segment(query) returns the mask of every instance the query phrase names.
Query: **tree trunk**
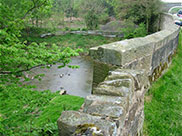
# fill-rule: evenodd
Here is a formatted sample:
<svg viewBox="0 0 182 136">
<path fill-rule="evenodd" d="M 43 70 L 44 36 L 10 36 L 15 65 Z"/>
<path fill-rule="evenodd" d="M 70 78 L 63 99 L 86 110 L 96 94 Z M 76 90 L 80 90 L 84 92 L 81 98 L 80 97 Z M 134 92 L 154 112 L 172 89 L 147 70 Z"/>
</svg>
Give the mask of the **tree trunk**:
<svg viewBox="0 0 182 136">
<path fill-rule="evenodd" d="M 36 27 L 40 26 L 39 25 L 38 22 L 39 22 L 38 17 L 36 17 Z"/>
<path fill-rule="evenodd" d="M 149 19 L 147 14 L 146 23 L 146 25 L 147 35 L 149 31 Z"/>
</svg>

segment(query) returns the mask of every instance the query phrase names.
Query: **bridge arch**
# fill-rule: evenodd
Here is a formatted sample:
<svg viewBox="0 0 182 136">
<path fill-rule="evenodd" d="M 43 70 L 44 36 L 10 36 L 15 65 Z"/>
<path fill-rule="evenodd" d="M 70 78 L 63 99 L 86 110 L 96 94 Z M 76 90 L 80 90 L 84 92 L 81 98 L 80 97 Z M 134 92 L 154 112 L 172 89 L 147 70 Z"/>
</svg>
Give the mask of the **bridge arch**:
<svg viewBox="0 0 182 136">
<path fill-rule="evenodd" d="M 169 9 L 168 13 L 170 13 L 175 9 L 179 9 L 180 10 L 181 9 L 182 11 L 182 5 L 180 6 L 175 6 Z"/>
<path fill-rule="evenodd" d="M 164 3 L 162 10 L 163 8 L 163 12 L 168 12 L 171 8 L 179 6 L 182 6 L 182 2 L 177 2 L 179 3 Z"/>
</svg>

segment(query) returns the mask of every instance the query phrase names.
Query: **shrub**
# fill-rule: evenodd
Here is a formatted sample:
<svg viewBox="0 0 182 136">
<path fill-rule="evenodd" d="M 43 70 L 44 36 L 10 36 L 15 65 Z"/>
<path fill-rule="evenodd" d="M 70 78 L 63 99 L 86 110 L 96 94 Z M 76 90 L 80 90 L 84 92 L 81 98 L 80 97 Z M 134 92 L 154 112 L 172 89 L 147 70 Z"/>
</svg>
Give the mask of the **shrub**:
<svg viewBox="0 0 182 136">
<path fill-rule="evenodd" d="M 98 28 L 99 20 L 98 16 L 93 12 L 92 11 L 88 11 L 88 12 L 85 16 L 85 22 L 88 29 L 92 30 Z"/>
<path fill-rule="evenodd" d="M 147 32 L 146 27 L 144 23 L 139 24 L 139 27 L 136 28 L 134 32 L 134 37 L 143 37 L 147 35 Z"/>
<path fill-rule="evenodd" d="M 124 32 L 124 39 L 129 39 L 137 37 L 143 37 L 147 35 L 147 32 L 146 27 L 144 23 L 139 24 L 139 26 L 137 26 L 133 23 L 128 23 L 127 27 L 123 29 L 122 30 L 123 34 Z"/>
</svg>

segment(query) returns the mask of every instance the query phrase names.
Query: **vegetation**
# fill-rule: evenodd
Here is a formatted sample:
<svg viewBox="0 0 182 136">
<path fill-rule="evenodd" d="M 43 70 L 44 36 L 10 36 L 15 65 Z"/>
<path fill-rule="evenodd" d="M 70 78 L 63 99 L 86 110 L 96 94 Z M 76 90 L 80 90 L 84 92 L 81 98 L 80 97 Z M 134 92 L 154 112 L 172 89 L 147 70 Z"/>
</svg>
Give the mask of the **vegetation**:
<svg viewBox="0 0 182 136">
<path fill-rule="evenodd" d="M 40 38 L 41 33 L 45 32 L 44 31 L 44 29 L 36 29 L 36 27 L 28 37 L 27 36 L 24 32 L 23 37 L 22 41 L 23 40 L 26 40 L 31 43 L 31 42 L 35 42 L 40 43 L 45 42 L 49 44 L 47 45 L 54 44 L 55 44 L 59 46 L 60 47 L 64 47 L 62 48 L 68 47 L 72 47 L 70 48 L 75 49 L 82 48 L 84 52 L 82 53 L 88 53 L 89 48 L 97 46 L 104 44 L 106 44 L 117 41 L 121 40 L 123 38 L 109 38 L 101 36 L 99 36 L 87 35 L 87 36 L 75 34 L 68 34 L 59 36 L 55 36 L 43 38 Z"/>
<path fill-rule="evenodd" d="M 144 131 L 146 136 L 181 136 L 182 134 L 182 117 L 181 119 L 182 111 L 182 60 L 181 62 L 182 56 L 182 32 L 180 35 L 179 45 L 176 56 L 174 58 L 172 64 L 168 70 L 158 81 L 154 83 L 149 91 L 146 96 L 145 103 L 145 120 Z"/>
<path fill-rule="evenodd" d="M 20 1 L 19 5 L 15 4 L 11 5 L 9 1 L 8 3 L 6 0 L 1 0 L 0 7 L 0 25 L 1 23 L 0 30 L 0 65 L 0 84 L 5 84 L 8 82 L 12 82 L 12 78 L 13 80 L 17 80 L 20 79 L 16 77 L 22 76 L 22 72 L 25 71 L 30 70 L 30 69 L 39 65 L 45 66 L 59 62 L 63 64 L 59 67 L 63 67 L 66 65 L 71 61 L 70 57 L 73 56 L 77 56 L 79 51 L 80 50 L 73 50 L 70 48 L 66 48 L 62 49 L 57 46 L 53 44 L 52 45 L 52 46 L 47 47 L 47 44 L 45 43 L 38 44 L 34 42 L 32 43 L 27 44 L 27 41 L 22 42 L 18 39 L 20 38 L 22 29 L 25 27 L 24 22 L 25 24 L 24 20 L 20 20 L 23 18 L 21 17 L 26 18 L 31 11 L 32 13 L 34 9 L 39 8 L 43 6 L 45 7 L 48 6 L 44 3 L 50 1 L 35 1 L 38 3 L 34 3 L 34 1 L 29 2 L 33 2 L 34 4 L 32 5 L 23 1 L 24 0 Z M 24 6 L 25 3 L 27 5 L 29 10 L 25 10 L 24 7 L 19 7 L 20 5 Z M 14 10 L 12 9 L 16 9 L 17 14 L 14 14 Z"/>
<path fill-rule="evenodd" d="M 160 10 L 161 3 L 160 0 L 137 0 L 133 1 L 129 0 L 86 0 L 88 1 L 82 0 L 49 0 L 49 1 L 45 7 L 47 8 L 42 8 L 34 9 L 32 14 L 31 15 L 29 20 L 27 20 L 27 24 L 31 24 L 32 26 L 41 27 L 60 27 L 58 28 L 70 27 L 74 22 L 79 23 L 80 21 L 79 27 L 83 28 L 83 27 L 87 26 L 87 29 L 99 29 L 99 25 L 104 24 L 105 24 L 113 19 L 118 19 L 124 22 L 129 21 L 133 23 L 138 26 L 139 24 L 144 23 L 147 31 L 147 33 L 152 33 L 158 30 L 159 29 L 157 23 L 161 11 Z"/>
<path fill-rule="evenodd" d="M 115 0 L 115 4 L 114 2 L 115 7 L 115 11 L 118 18 L 123 19 L 129 20 L 129 21 L 134 23 L 137 25 L 144 23 L 146 27 L 147 33 L 152 33 L 159 30 L 158 26 L 156 26 L 158 20 L 161 12 L 160 8 L 161 4 L 162 4 L 160 0 L 134 0 L 136 1 L 130 0 Z"/>
<path fill-rule="evenodd" d="M 107 1 L 103 0 L 103 1 L 94 0 L 90 0 L 84 1 L 86 0 L 81 0 L 80 11 L 80 16 L 84 18 L 86 25 L 88 29 L 94 29 L 98 28 L 98 24 L 106 23 L 108 20 L 109 15 L 108 14 L 106 10 L 107 10 L 107 9 L 106 5 L 103 4 Z"/>
<path fill-rule="evenodd" d="M 14 0 L 0 0 L 0 100 L 0 135 L 6 136 L 7 135 L 52 135 L 57 133 L 57 128 L 56 121 L 60 115 L 62 111 L 67 109 L 74 110 L 78 110 L 83 102 L 82 98 L 71 96 L 61 96 L 57 93 L 52 93 L 48 91 L 42 92 L 34 91 L 30 88 L 22 85 L 20 79 L 27 80 L 26 76 L 22 73 L 31 69 L 38 66 L 47 67 L 51 64 L 55 64 L 57 61 L 62 63 L 61 67 L 67 65 L 71 61 L 70 57 L 78 55 L 79 50 L 73 50 L 70 48 L 61 48 L 54 44 L 48 47 L 46 43 L 34 43 L 36 42 L 29 43 L 20 40 L 22 29 L 26 27 L 26 21 L 36 14 L 35 10 L 43 10 L 48 9 L 51 4 L 49 0 L 36 0 L 38 1 L 30 0 L 22 0 L 18 1 Z M 43 75 L 38 75 L 37 78 L 39 78 Z"/>
<path fill-rule="evenodd" d="M 124 34 L 124 39 L 128 39 L 138 37 L 143 37 L 147 35 L 147 31 L 144 23 L 141 23 L 137 28 L 134 23 L 130 22 L 128 22 L 127 25 L 127 27 L 122 29 L 122 30 Z"/>
<path fill-rule="evenodd" d="M 79 55 L 83 48 L 86 53 L 90 47 L 91 47 L 116 41 L 122 39 L 118 38 L 107 38 L 100 36 L 88 36 L 67 34 L 63 36 L 59 36 L 40 38 L 41 31 L 47 33 L 47 27 L 56 30 L 62 28 L 66 30 L 71 30 L 71 26 L 72 24 L 80 27 L 79 30 L 98 29 L 100 24 L 104 24 L 111 20 L 111 18 L 130 21 L 132 27 L 128 26 L 129 27 L 122 31 L 125 32 L 125 38 L 129 38 L 141 36 L 145 36 L 148 32 L 152 32 L 149 27 L 158 15 L 156 3 L 152 3 L 148 0 L 142 0 L 146 4 L 141 3 L 137 4 L 138 0 L 132 3 L 128 0 L 127 4 L 119 8 L 121 0 L 17 0 L 0 0 L 0 101 L 0 135 L 57 135 L 58 133 L 56 122 L 62 111 L 67 110 L 78 110 L 83 102 L 83 98 L 68 95 L 64 96 L 60 96 L 59 93 L 52 93 L 49 91 L 40 92 L 31 90 L 33 89 L 29 86 L 23 86 L 20 80 L 29 80 L 23 73 L 39 66 L 44 68 L 48 68 L 53 64 L 60 62 L 59 69 L 69 64 L 71 57 Z M 37 75 L 36 77 L 40 79 L 44 75 Z M 82 29 L 82 25 L 88 27 Z M 120 13 L 124 13 L 121 17 Z M 146 27 L 148 31 L 144 31 Z M 125 10 L 129 7 L 130 10 Z M 73 68 L 75 66 L 69 66 Z M 153 1 L 157 2 L 158 0 Z"/>
<path fill-rule="evenodd" d="M 20 87 L 14 84 L 8 86 L 2 85 L 0 85 L 0 135 L 3 136 L 11 136 L 15 135 L 16 136 L 20 135 L 25 136 L 51 135 L 51 136 L 55 135 L 56 136 L 58 135 L 57 120 L 61 114 L 64 110 L 76 110 L 80 109 L 80 108 L 83 103 L 84 99 L 79 97 L 66 95 L 63 96 L 59 95 L 59 92 L 55 93 L 51 93 L 50 91 L 37 92 L 39 91 L 32 91 L 30 87 Z"/>
</svg>

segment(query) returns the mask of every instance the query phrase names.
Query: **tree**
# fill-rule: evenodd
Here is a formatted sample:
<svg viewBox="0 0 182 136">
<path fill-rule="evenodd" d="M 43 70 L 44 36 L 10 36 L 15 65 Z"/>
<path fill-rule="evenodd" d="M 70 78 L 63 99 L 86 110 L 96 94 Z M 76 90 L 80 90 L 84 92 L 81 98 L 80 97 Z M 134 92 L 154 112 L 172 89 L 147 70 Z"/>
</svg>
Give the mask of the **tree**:
<svg viewBox="0 0 182 136">
<path fill-rule="evenodd" d="M 80 4 L 80 8 L 79 12 L 85 20 L 86 24 L 89 29 L 92 28 L 90 29 L 95 29 L 98 25 L 100 23 L 104 21 L 102 17 L 103 15 L 105 20 L 106 19 L 107 21 L 108 17 L 107 10 L 105 6 L 104 5 L 104 1 L 100 0 L 81 0 Z"/>
<path fill-rule="evenodd" d="M 132 18 L 133 21 L 134 19 L 134 23 L 138 25 L 143 22 L 144 23 L 146 24 L 146 28 L 149 33 L 156 31 L 157 28 L 153 28 L 153 25 L 154 27 L 157 20 L 158 20 L 161 12 L 160 8 L 161 4 L 160 0 L 115 0 L 114 4 L 115 8 L 115 12 L 116 12 L 118 18 L 121 19 L 128 19 Z"/>
<path fill-rule="evenodd" d="M 99 20 L 97 15 L 92 11 L 88 11 L 88 12 L 85 16 L 85 20 L 87 28 L 91 30 L 98 28 Z"/>
<path fill-rule="evenodd" d="M 12 4 L 7 2 L 6 0 L 2 0 L 0 4 L 0 22 L 1 26 L 0 27 L 0 83 L 9 81 L 13 81 L 10 79 L 18 79 L 15 77 L 23 75 L 23 72 L 31 69 L 37 66 L 42 66 L 46 67 L 50 64 L 55 64 L 56 62 L 60 62 L 63 64 L 59 67 L 63 67 L 66 65 L 70 62 L 71 58 L 69 57 L 78 55 L 78 50 L 75 51 L 69 48 L 62 49 L 55 45 L 50 46 L 52 47 L 47 47 L 45 43 L 38 44 L 36 43 L 27 44 L 25 40 L 25 42 L 22 42 L 18 39 L 21 35 L 21 31 L 24 27 L 24 23 L 25 19 L 23 20 L 21 19 L 26 17 L 28 19 L 35 10 L 38 9 L 45 7 L 44 2 L 46 1 L 40 0 L 41 1 L 37 0 L 38 1 L 33 0 L 28 2 L 35 2 L 34 5 L 30 4 L 28 10 L 22 10 L 24 9 L 23 5 L 27 2 L 26 0 L 22 0 L 18 1 L 20 5 L 15 5 Z M 14 13 L 14 9 L 15 9 L 17 8 L 16 14 Z M 12 0 L 13 3 L 16 0 Z M 18 10 L 17 6 L 20 8 Z"/>
<path fill-rule="evenodd" d="M 117 14 L 115 13 L 116 1 L 114 0 L 103 0 L 104 2 L 105 7 L 107 8 L 107 12 L 109 15 L 110 16 L 114 16 Z"/>
</svg>

